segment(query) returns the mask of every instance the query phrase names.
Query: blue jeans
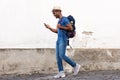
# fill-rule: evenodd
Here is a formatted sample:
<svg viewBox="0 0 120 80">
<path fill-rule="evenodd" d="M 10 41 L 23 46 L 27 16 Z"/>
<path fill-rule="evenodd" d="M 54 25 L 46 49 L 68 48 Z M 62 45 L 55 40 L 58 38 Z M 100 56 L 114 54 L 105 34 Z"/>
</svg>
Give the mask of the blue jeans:
<svg viewBox="0 0 120 80">
<path fill-rule="evenodd" d="M 58 39 L 56 43 L 56 55 L 57 63 L 59 71 L 60 73 L 60 71 L 64 71 L 63 66 L 62 60 L 66 61 L 67 63 L 73 67 L 77 66 L 76 65 L 76 63 L 71 59 L 65 55 L 66 51 L 67 43 L 67 39 L 61 38 L 63 39 Z"/>
</svg>

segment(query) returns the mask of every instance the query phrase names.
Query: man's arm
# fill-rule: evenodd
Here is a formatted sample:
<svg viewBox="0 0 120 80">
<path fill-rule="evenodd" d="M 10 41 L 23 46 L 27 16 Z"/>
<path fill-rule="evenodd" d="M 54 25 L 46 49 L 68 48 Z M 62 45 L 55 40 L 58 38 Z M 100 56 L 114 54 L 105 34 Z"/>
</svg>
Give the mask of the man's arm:
<svg viewBox="0 0 120 80">
<path fill-rule="evenodd" d="M 50 25 L 44 23 L 45 27 L 52 31 L 52 32 L 57 33 L 58 32 L 57 29 L 51 28 Z"/>
<path fill-rule="evenodd" d="M 59 28 L 65 30 L 73 30 L 73 28 L 71 24 L 67 24 L 66 27 L 62 26 L 59 24 L 58 23 L 57 28 Z"/>
</svg>

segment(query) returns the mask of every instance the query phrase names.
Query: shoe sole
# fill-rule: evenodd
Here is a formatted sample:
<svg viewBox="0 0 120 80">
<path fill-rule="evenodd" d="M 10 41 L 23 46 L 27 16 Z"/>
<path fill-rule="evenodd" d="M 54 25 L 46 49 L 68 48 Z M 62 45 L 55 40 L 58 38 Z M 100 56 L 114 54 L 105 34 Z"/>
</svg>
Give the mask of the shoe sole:
<svg viewBox="0 0 120 80">
<path fill-rule="evenodd" d="M 66 75 L 58 77 L 52 77 L 55 79 L 62 78 L 66 77 L 64 76 Z"/>
</svg>

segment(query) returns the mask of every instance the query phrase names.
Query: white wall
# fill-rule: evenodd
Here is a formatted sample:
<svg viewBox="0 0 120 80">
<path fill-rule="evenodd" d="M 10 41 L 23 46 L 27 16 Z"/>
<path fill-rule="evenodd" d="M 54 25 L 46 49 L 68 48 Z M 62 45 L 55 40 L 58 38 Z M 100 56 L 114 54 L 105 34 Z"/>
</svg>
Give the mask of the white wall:
<svg viewBox="0 0 120 80">
<path fill-rule="evenodd" d="M 55 47 L 55 42 L 57 37 L 58 36 L 46 29 L 43 25 L 44 22 L 49 24 L 53 27 L 55 28 L 55 26 L 57 23 L 57 21 L 52 14 L 51 11 L 54 5 L 61 5 L 61 6 L 63 10 L 63 15 L 67 16 L 67 15 L 71 14 L 75 17 L 76 21 L 77 33 L 78 33 L 76 41 L 76 43 L 78 43 L 81 45 L 76 44 L 72 44 L 78 47 L 83 47 L 85 41 L 83 41 L 82 32 L 85 31 L 92 31 L 94 32 L 92 37 L 90 41 L 88 41 L 88 43 L 86 47 L 105 47 L 120 48 L 120 39 L 119 35 L 120 25 L 119 20 L 120 22 L 120 9 L 119 0 L 73 0 L 59 0 L 61 1 L 55 0 L 7 0 L 1 0 L 0 3 L 0 46 L 1 48 L 6 47 L 42 47 L 40 48 L 47 47 Z"/>
</svg>

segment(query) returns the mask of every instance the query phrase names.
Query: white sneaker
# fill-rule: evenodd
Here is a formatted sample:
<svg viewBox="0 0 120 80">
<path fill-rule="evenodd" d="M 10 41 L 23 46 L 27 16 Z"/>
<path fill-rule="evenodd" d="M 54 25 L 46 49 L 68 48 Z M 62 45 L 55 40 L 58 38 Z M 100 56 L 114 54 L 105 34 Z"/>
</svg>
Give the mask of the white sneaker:
<svg viewBox="0 0 120 80">
<path fill-rule="evenodd" d="M 76 63 L 76 67 L 74 67 L 74 71 L 73 75 L 77 75 L 80 69 L 81 65 L 77 64 Z"/>
<path fill-rule="evenodd" d="M 52 77 L 56 78 L 61 78 L 65 77 L 65 75 L 63 71 L 61 72 L 60 72 L 56 75 Z"/>
</svg>

